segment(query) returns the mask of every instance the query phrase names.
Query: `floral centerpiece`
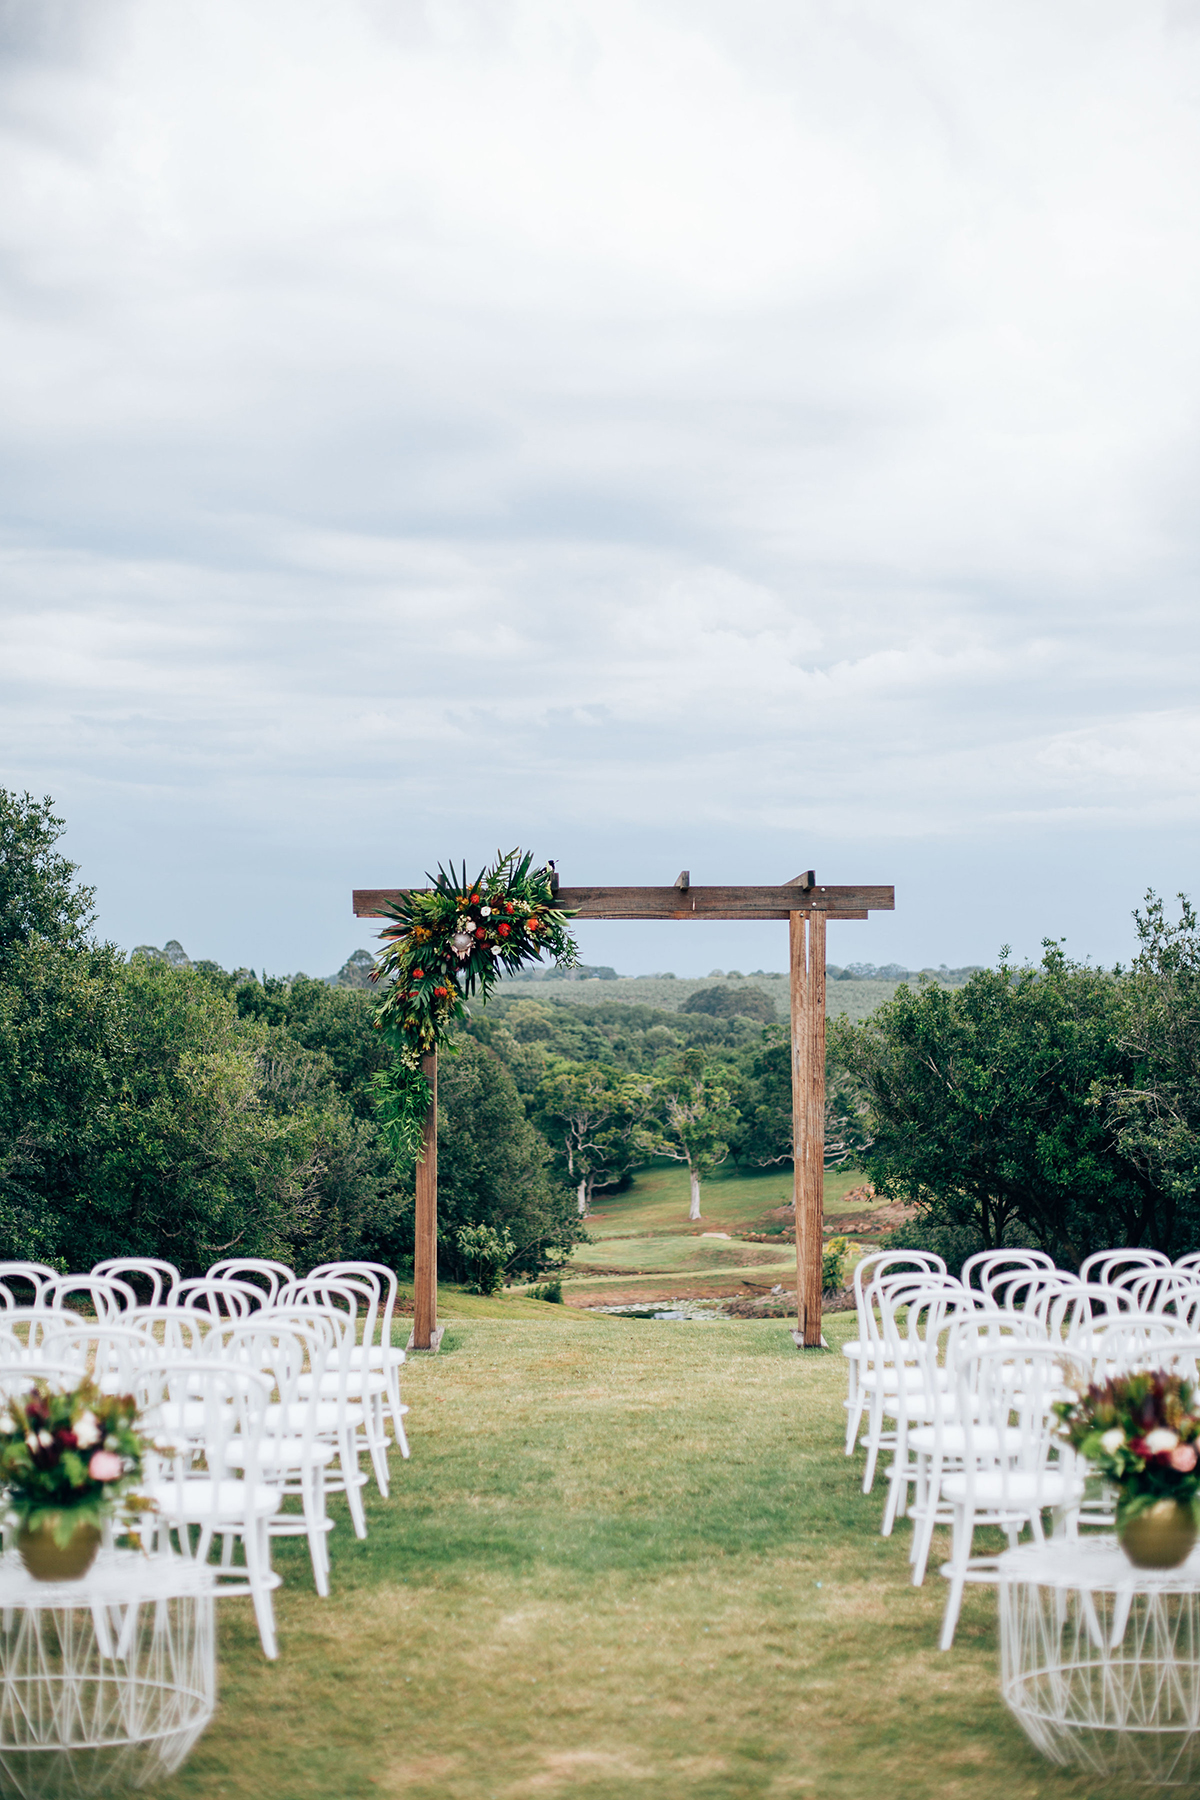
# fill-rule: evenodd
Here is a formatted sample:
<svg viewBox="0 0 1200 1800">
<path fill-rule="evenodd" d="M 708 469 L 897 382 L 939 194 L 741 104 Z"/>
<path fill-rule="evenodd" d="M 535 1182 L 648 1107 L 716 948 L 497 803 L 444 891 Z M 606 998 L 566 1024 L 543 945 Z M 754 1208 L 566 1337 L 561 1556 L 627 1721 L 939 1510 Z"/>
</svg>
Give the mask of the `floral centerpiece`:
<svg viewBox="0 0 1200 1800">
<path fill-rule="evenodd" d="M 464 863 L 460 874 L 439 867 L 427 890 L 413 890 L 389 910 L 393 918 L 380 934 L 386 946 L 378 955 L 371 980 L 386 983 L 374 1021 L 397 1053 L 393 1069 L 376 1076 L 373 1085 L 378 1114 L 394 1151 L 418 1155 L 431 1092 L 421 1069 L 422 1057 L 442 1046 L 454 1020 L 465 1016 L 464 1001 L 476 992 L 484 1002 L 497 978 L 547 954 L 563 967 L 575 966 L 578 948 L 568 929 L 568 915 L 556 906 L 552 868 L 533 869 L 533 856 L 515 849 L 470 880 Z"/>
<path fill-rule="evenodd" d="M 45 1379 L 37 1379 L 24 1396 L 0 1402 L 0 1478 L 6 1486 L 9 1509 L 19 1523 L 18 1548 L 30 1572 L 42 1579 L 70 1579 L 86 1573 L 99 1545 L 102 1522 L 113 1515 L 120 1497 L 132 1512 L 145 1511 L 147 1503 L 128 1493 L 140 1478 L 147 1441 L 137 1429 L 137 1409 L 132 1397 L 107 1395 L 89 1378 L 70 1391 L 60 1391 Z"/>
<path fill-rule="evenodd" d="M 1200 1488 L 1200 1394 L 1187 1378 L 1166 1372 L 1138 1371 L 1089 1386 L 1081 1396 L 1054 1403 L 1062 1434 L 1079 1455 L 1118 1489 L 1117 1532 L 1132 1562 L 1145 1567 L 1174 1567 L 1186 1559 L 1197 1538 L 1196 1501 Z"/>
</svg>

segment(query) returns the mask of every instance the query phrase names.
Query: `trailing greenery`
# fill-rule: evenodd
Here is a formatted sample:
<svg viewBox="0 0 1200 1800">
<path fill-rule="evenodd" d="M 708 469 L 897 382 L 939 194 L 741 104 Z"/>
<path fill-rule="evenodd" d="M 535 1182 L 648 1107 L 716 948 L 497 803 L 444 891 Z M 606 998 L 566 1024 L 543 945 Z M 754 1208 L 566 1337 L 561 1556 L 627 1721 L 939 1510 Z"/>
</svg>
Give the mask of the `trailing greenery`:
<svg viewBox="0 0 1200 1800">
<path fill-rule="evenodd" d="M 477 992 L 484 1003 L 499 977 L 547 954 L 567 968 L 575 963 L 577 948 L 567 928 L 566 916 L 554 904 L 551 869 L 532 870 L 533 856 L 518 849 L 505 854 L 471 881 L 464 862 L 460 876 L 439 867 L 427 890 L 411 889 L 398 904 L 388 907 L 393 921 L 379 934 L 386 947 L 379 954 L 373 979 L 385 982 L 374 1022 L 395 1054 L 390 1065 L 373 1076 L 372 1091 L 385 1137 L 400 1158 L 419 1156 L 431 1094 L 422 1059 L 446 1042 L 452 1025 L 466 1016 L 464 1001 Z"/>
</svg>

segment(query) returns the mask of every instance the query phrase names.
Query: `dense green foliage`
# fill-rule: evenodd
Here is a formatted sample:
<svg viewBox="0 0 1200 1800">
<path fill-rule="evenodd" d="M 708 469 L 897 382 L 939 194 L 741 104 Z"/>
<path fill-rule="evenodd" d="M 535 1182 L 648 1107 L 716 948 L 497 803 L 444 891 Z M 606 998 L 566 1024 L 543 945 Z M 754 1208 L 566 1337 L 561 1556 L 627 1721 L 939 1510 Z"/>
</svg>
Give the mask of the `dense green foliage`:
<svg viewBox="0 0 1200 1800">
<path fill-rule="evenodd" d="M 1110 1095 L 1129 1090 L 1136 1063 L 1128 1032 L 1130 989 L 1126 978 L 1069 962 L 1057 945 L 1047 943 L 1040 968 L 979 970 L 958 990 L 904 987 L 863 1026 L 830 1025 L 830 1044 L 835 1058 L 868 1100 L 874 1136 L 858 1157 L 880 1193 L 920 1205 L 926 1225 L 960 1245 L 1033 1242 L 1070 1266 L 1101 1246 L 1146 1243 L 1174 1252 L 1185 1247 L 1158 1206 L 1157 1176 L 1129 1155 Z"/>
</svg>

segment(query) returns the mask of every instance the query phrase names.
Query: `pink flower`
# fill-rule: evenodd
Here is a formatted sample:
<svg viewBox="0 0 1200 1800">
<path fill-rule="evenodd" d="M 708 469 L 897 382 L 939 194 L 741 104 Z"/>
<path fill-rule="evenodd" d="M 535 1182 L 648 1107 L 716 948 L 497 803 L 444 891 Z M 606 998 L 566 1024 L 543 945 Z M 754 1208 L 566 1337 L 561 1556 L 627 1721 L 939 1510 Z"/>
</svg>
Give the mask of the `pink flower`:
<svg viewBox="0 0 1200 1800">
<path fill-rule="evenodd" d="M 108 1482 L 116 1480 L 123 1474 L 124 1466 L 121 1458 L 113 1452 L 99 1450 L 92 1455 L 88 1467 L 88 1473 L 91 1479 L 98 1482 Z"/>
<path fill-rule="evenodd" d="M 1180 1473 L 1188 1473 L 1195 1469 L 1197 1462 L 1197 1452 L 1194 1444 L 1180 1444 L 1170 1452 L 1169 1460 L 1172 1468 Z"/>
</svg>

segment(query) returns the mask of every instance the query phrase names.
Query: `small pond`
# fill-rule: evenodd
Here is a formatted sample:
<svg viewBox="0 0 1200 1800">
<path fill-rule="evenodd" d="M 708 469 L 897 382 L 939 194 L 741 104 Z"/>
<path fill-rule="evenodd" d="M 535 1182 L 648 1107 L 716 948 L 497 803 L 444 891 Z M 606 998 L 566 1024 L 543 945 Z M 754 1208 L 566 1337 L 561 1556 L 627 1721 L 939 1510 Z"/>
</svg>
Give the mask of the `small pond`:
<svg viewBox="0 0 1200 1800">
<path fill-rule="evenodd" d="M 667 1322 L 720 1319 L 728 1317 L 720 1303 L 706 1303 L 681 1299 L 655 1305 L 638 1303 L 595 1307 L 587 1309 L 608 1315 Z"/>
</svg>

